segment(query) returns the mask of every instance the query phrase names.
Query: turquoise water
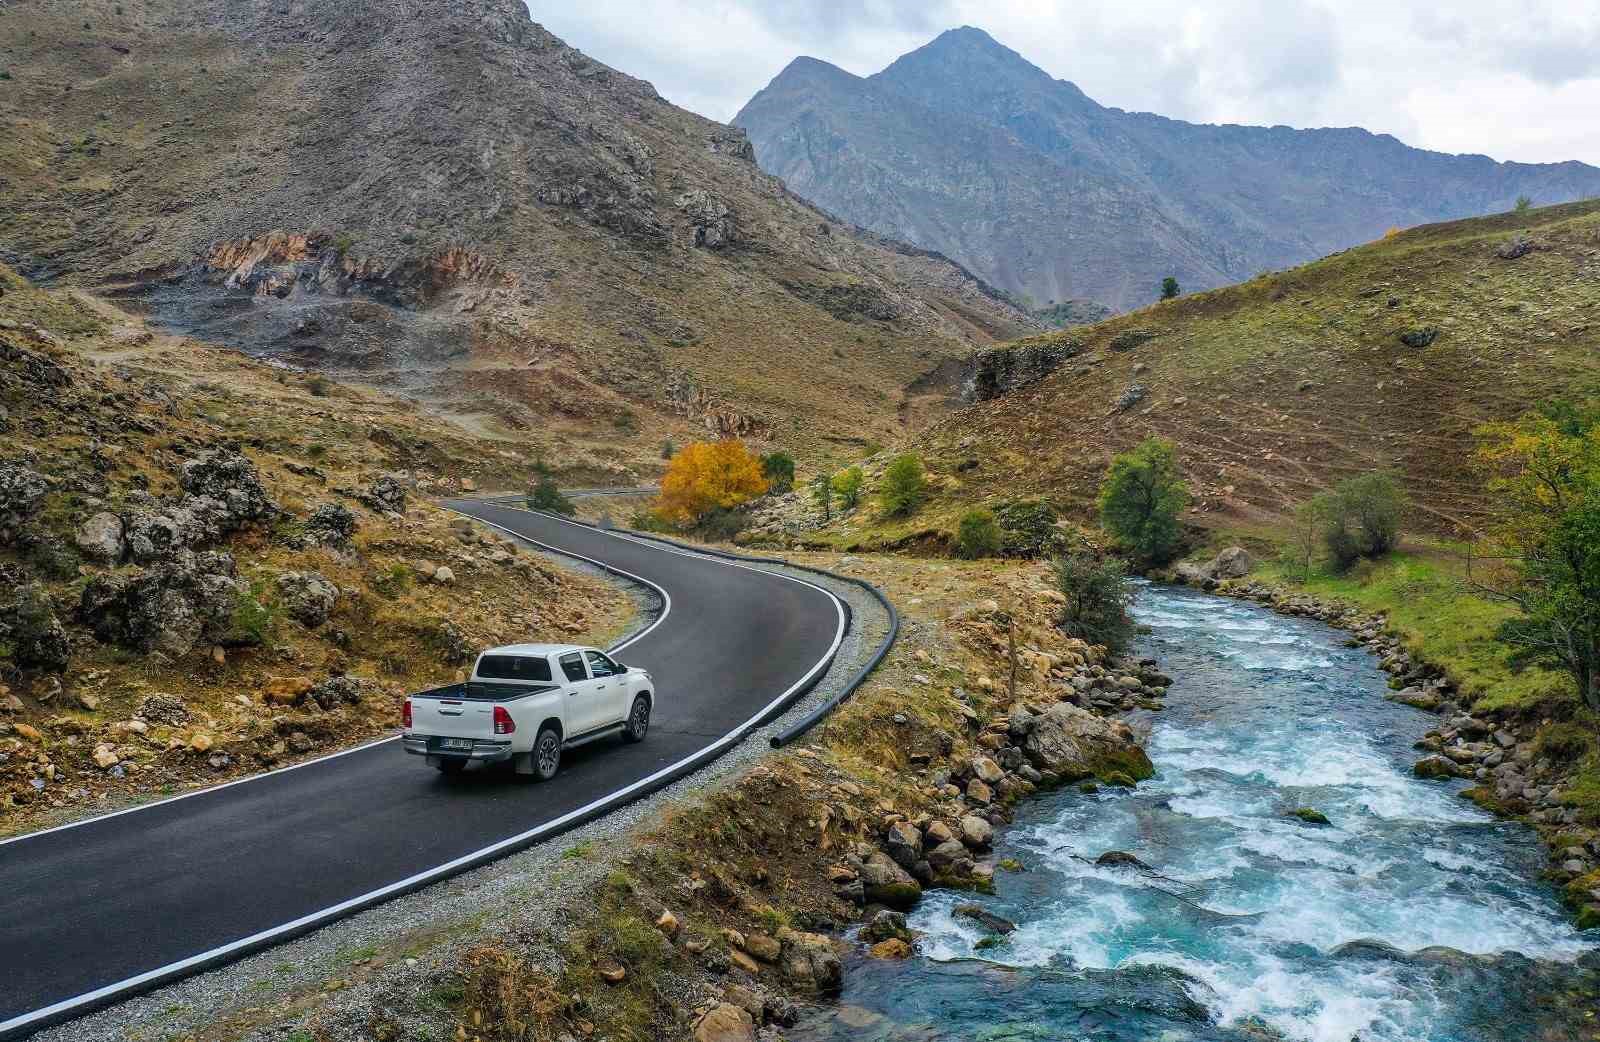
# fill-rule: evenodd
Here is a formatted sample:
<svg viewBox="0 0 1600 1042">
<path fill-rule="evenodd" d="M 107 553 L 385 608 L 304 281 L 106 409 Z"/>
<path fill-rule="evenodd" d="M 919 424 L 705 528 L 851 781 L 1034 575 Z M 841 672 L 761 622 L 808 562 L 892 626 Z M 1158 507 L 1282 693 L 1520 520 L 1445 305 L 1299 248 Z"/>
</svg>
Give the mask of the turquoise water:
<svg viewBox="0 0 1600 1042">
<path fill-rule="evenodd" d="M 1386 678 L 1363 651 L 1343 647 L 1344 634 L 1318 623 L 1277 616 L 1256 606 L 1170 588 L 1143 586 L 1135 614 L 1152 629 L 1141 647 L 1177 679 L 1164 712 L 1148 716 L 1156 777 L 1133 790 L 1057 793 L 1031 801 L 1001 838 L 995 856 L 1018 858 L 1028 871 L 996 874 L 997 895 L 976 900 L 1019 925 L 997 948 L 975 948 L 984 931 L 951 910 L 972 895 L 933 893 L 911 918 L 921 937 L 916 958 L 898 963 L 862 959 L 851 967 L 839 1006 L 814 1012 L 791 1034 L 795 1039 L 968 1040 L 1295 1040 L 1299 1042 L 1471 1042 L 1600 1038 L 1594 1012 L 1600 988 L 1600 956 L 1568 923 L 1551 888 L 1538 879 L 1543 850 L 1529 829 L 1492 819 L 1457 794 L 1463 783 L 1415 780 L 1412 744 L 1437 718 L 1384 700 Z M 1108 849 L 1134 853 L 1155 871 L 1103 868 L 1089 862 Z M 1285 815 L 1298 806 L 1322 810 L 1332 825 L 1318 828 Z"/>
</svg>

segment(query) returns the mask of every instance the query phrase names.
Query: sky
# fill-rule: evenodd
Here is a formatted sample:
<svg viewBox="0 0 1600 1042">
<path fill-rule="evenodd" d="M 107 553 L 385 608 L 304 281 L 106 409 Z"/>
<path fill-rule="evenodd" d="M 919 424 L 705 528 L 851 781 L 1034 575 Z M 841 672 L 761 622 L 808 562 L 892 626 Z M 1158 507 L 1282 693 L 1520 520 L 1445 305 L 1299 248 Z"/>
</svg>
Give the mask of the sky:
<svg viewBox="0 0 1600 1042">
<path fill-rule="evenodd" d="M 1365 127 L 1419 147 L 1529 162 L 1579 159 L 1600 166 L 1600 0 L 1190 0 L 1184 3 L 1133 0 L 714 0 L 528 0 L 534 19 L 573 46 L 628 74 L 649 80 L 670 102 L 724 122 L 798 54 L 819 58 L 859 75 L 869 75 L 948 28 L 974 24 L 1056 77 L 1072 81 L 1101 104 L 1200 122 Z"/>
</svg>

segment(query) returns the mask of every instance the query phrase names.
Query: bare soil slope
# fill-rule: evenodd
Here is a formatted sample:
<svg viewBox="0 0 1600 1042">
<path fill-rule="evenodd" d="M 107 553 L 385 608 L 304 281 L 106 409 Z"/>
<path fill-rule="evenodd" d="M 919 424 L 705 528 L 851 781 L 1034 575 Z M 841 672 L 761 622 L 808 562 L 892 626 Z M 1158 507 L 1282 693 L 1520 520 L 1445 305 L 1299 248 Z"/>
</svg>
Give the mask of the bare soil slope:
<svg viewBox="0 0 1600 1042">
<path fill-rule="evenodd" d="M 698 430 L 776 440 L 808 451 L 895 434 L 900 389 L 943 359 L 1039 326 L 997 293 L 945 259 L 851 231 L 802 202 L 757 168 L 744 133 L 670 106 L 648 85 L 589 59 L 536 25 L 518 0 L 386 0 L 360 4 L 25 0 L 0 14 L 0 253 L 27 276 L 115 286 L 168 328 L 393 384 L 479 417 L 484 430 L 521 439 L 567 428 L 596 433 L 639 454 L 666 436 Z"/>
</svg>

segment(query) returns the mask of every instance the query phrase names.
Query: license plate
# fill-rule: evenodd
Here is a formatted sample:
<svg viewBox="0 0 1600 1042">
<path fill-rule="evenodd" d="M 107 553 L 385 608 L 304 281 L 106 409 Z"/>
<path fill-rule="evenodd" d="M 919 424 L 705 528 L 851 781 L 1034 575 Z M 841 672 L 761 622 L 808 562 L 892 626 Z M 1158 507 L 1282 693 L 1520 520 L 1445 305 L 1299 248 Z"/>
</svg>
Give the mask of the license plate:
<svg viewBox="0 0 1600 1042">
<path fill-rule="evenodd" d="M 465 751 L 470 752 L 473 747 L 473 741 L 470 739 L 458 738 L 443 738 L 439 740 L 439 748 L 442 750 L 453 751 Z"/>
</svg>

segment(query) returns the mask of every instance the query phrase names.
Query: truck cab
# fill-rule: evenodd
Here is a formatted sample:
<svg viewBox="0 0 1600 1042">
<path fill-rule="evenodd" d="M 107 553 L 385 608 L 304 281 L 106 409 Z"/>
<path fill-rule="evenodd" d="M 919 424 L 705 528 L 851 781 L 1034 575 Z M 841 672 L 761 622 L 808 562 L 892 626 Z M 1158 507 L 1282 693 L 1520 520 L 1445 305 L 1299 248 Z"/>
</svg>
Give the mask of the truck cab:
<svg viewBox="0 0 1600 1042">
<path fill-rule="evenodd" d="M 520 644 L 489 649 L 479 654 L 468 681 L 410 695 L 403 705 L 404 749 L 445 773 L 458 773 L 472 764 L 510 764 L 517 773 L 546 781 L 557 773 L 563 750 L 613 736 L 637 743 L 646 737 L 655 697 L 653 678 L 646 670 L 627 666 L 599 649 L 578 645 Z"/>
</svg>

